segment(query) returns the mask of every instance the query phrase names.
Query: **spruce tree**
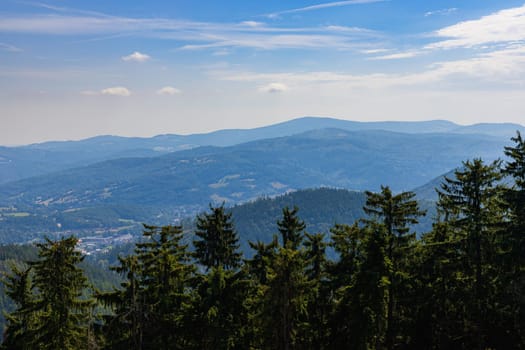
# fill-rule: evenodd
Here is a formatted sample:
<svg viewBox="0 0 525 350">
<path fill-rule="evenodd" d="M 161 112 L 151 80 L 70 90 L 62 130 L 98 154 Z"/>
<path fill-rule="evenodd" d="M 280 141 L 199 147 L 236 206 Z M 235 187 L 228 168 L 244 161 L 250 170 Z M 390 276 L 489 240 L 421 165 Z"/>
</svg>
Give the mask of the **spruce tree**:
<svg viewBox="0 0 525 350">
<path fill-rule="evenodd" d="M 464 264 L 461 270 L 470 282 L 470 297 L 467 302 L 466 329 L 464 329 L 471 347 L 481 349 L 491 344 L 491 339 L 487 338 L 489 325 L 497 318 L 494 313 L 497 308 L 495 299 L 495 292 L 499 287 L 492 282 L 497 281 L 497 261 L 499 253 L 497 232 L 502 223 L 501 189 L 497 183 L 501 177 L 499 170 L 500 161 L 495 161 L 487 165 L 480 159 L 463 162 L 462 169 L 455 171 L 454 178 L 446 178 L 438 193 L 440 210 L 444 213 L 446 220 L 462 241 L 461 251 Z"/>
<path fill-rule="evenodd" d="M 506 327 L 509 331 L 508 337 L 512 339 L 515 344 L 520 344 L 525 348 L 525 333 L 522 329 L 525 322 L 525 295 L 523 292 L 525 289 L 525 247 L 525 141 L 518 131 L 516 136 L 512 138 L 515 146 L 506 146 L 504 152 L 508 159 L 502 171 L 504 175 L 510 177 L 513 181 L 511 187 L 505 189 L 504 195 L 508 218 L 507 224 L 503 233 L 504 237 L 505 265 L 506 269 L 505 284 L 505 290 L 510 300 L 510 307 L 505 319 L 511 321 Z"/>
<path fill-rule="evenodd" d="M 184 344 L 185 329 L 182 321 L 186 310 L 191 304 L 191 297 L 187 292 L 188 283 L 194 272 L 194 268 L 189 263 L 190 258 L 187 249 L 187 245 L 182 243 L 183 231 L 181 226 L 166 226 L 160 227 L 144 225 L 145 229 L 143 235 L 147 240 L 137 244 L 136 252 L 141 271 L 141 285 L 143 290 L 146 310 L 145 314 L 148 319 L 144 329 L 144 344 L 146 348 L 165 349 L 171 348 L 171 344 Z"/>
<path fill-rule="evenodd" d="M 306 338 L 308 299 L 312 284 L 305 273 L 307 263 L 304 250 L 300 245 L 303 241 L 305 224 L 297 215 L 298 207 L 291 211 L 287 208 L 283 208 L 283 218 L 277 223 L 282 239 L 282 245 L 279 245 L 271 256 L 271 260 L 268 260 L 267 283 L 262 289 L 263 306 L 262 315 L 263 323 L 262 327 L 265 340 L 264 347 L 279 350 L 287 350 L 297 348 L 301 342 Z"/>
<path fill-rule="evenodd" d="M 84 258 L 76 248 L 78 238 L 70 237 L 55 241 L 45 238 L 44 243 L 37 243 L 39 260 L 28 262 L 30 269 L 20 270 L 15 268 L 12 276 L 8 277 L 8 293 L 14 300 L 18 307 L 15 311 L 7 316 L 9 321 L 4 344 L 7 348 L 62 349 L 87 349 L 89 326 L 89 316 L 93 301 L 83 295 L 89 283 L 78 265 Z"/>
<path fill-rule="evenodd" d="M 11 267 L 11 273 L 7 275 L 4 281 L 6 288 L 6 294 L 15 304 L 16 310 L 6 315 L 7 325 L 3 337 L 2 349 L 21 350 L 27 349 L 31 347 L 31 340 L 34 335 L 30 333 L 35 329 L 35 312 L 34 314 L 35 299 L 32 288 L 31 271 L 30 267 L 21 268 L 13 264 Z"/>
<path fill-rule="evenodd" d="M 304 223 L 297 215 L 299 209 L 295 206 L 291 211 L 288 207 L 284 207 L 282 211 L 283 215 L 282 219 L 277 223 L 279 232 L 280 232 L 282 241 L 282 246 L 288 248 L 293 249 L 297 249 L 301 245 L 304 238 L 304 231 L 306 227 Z"/>
<path fill-rule="evenodd" d="M 363 240 L 366 232 L 356 222 L 351 226 L 344 224 L 337 224 L 330 229 L 331 233 L 331 240 L 330 245 L 336 253 L 338 259 L 334 262 L 330 262 L 327 267 L 330 290 L 332 297 L 332 308 L 328 322 L 330 335 L 328 343 L 330 348 L 335 349 L 347 347 L 354 335 L 355 311 L 352 307 L 352 285 L 354 281 L 364 254 L 364 247 Z"/>
<path fill-rule="evenodd" d="M 108 343 L 108 348 L 155 349 L 187 348 L 190 342 L 188 338 L 190 333 L 189 324 L 186 320 L 192 303 L 192 296 L 190 292 L 190 282 L 194 277 L 194 267 L 189 263 L 190 257 L 186 244 L 182 243 L 183 235 L 182 226 L 165 226 L 161 227 L 144 225 L 144 240 L 136 244 L 135 253 L 131 256 L 119 259 L 121 265 L 112 269 L 126 276 L 121 288 L 108 293 L 100 293 L 99 298 L 104 304 L 113 307 L 113 312 L 105 317 L 106 322 L 105 333 Z"/>
<path fill-rule="evenodd" d="M 234 228 L 232 220 L 232 214 L 225 211 L 224 204 L 218 207 L 214 207 L 210 206 L 210 213 L 205 213 L 197 217 L 197 229 L 195 234 L 199 239 L 194 240 L 195 254 L 196 259 L 204 266 L 208 269 L 221 267 L 226 270 L 231 269 L 235 269 L 240 266 L 241 254 L 238 250 L 239 249 L 238 236 Z"/>
<path fill-rule="evenodd" d="M 397 334 L 402 333 L 403 317 L 409 302 L 405 297 L 404 303 L 400 295 L 406 291 L 410 278 L 407 272 L 407 258 L 410 254 L 409 248 L 415 241 L 415 234 L 410 232 L 410 225 L 418 223 L 418 218 L 426 213 L 419 209 L 414 192 L 404 192 L 394 195 L 388 186 L 381 186 L 381 193 L 366 191 L 367 199 L 364 209 L 365 213 L 371 217 L 364 221 L 369 224 L 380 224 L 385 227 L 386 237 L 386 255 L 392 265 L 391 274 L 389 275 L 386 341 L 387 348 L 393 348 L 396 342 L 401 343 L 407 339 L 395 339 Z"/>
<path fill-rule="evenodd" d="M 388 248 L 386 231 L 383 225 L 371 223 L 364 229 L 365 239 L 363 243 L 363 253 L 359 266 L 351 285 L 346 291 L 343 302 L 349 305 L 350 317 L 348 342 L 346 346 L 353 349 L 383 349 L 387 343 L 388 321 L 388 305 L 390 280 L 392 265 L 387 255 Z"/>
<path fill-rule="evenodd" d="M 308 321 L 307 325 L 308 327 L 306 337 L 303 341 L 304 348 L 321 349 L 326 348 L 329 336 L 327 332 L 328 322 L 328 318 L 330 311 L 330 292 L 326 269 L 327 265 L 326 252 L 327 243 L 325 241 L 325 235 L 321 233 L 315 234 L 305 233 L 306 240 L 304 241 L 306 266 L 305 273 L 309 280 L 310 284 L 310 290 L 308 294 Z"/>
</svg>

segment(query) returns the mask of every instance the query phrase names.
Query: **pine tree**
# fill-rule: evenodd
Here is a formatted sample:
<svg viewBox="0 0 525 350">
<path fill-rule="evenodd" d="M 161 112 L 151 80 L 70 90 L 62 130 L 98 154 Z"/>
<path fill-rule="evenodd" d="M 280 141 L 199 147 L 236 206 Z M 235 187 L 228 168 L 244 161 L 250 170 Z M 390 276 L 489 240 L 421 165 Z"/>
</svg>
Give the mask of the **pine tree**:
<svg viewBox="0 0 525 350">
<path fill-rule="evenodd" d="M 188 348 L 189 323 L 185 321 L 192 302 L 192 296 L 189 291 L 190 281 L 194 276 L 194 267 L 189 264 L 190 257 L 186 244 L 182 244 L 183 232 L 181 226 L 165 226 L 161 227 L 144 225 L 144 241 L 136 244 L 135 254 L 125 258 L 119 258 L 120 266 L 113 268 L 118 272 L 123 274 L 127 277 L 120 289 L 107 293 L 100 293 L 99 298 L 104 304 L 113 307 L 113 313 L 105 316 L 106 322 L 106 336 L 109 348 L 156 349 Z"/>
<path fill-rule="evenodd" d="M 354 311 L 351 307 L 352 285 L 354 281 L 364 254 L 364 246 L 363 241 L 365 233 L 363 229 L 359 227 L 357 222 L 351 226 L 344 224 L 337 224 L 330 229 L 331 233 L 331 240 L 330 244 L 337 254 L 338 260 L 334 262 L 330 262 L 327 267 L 330 290 L 332 297 L 332 311 L 328 322 L 329 324 L 330 335 L 328 343 L 330 348 L 334 349 L 347 347 L 350 342 L 354 332 L 353 325 L 355 317 Z"/>
<path fill-rule="evenodd" d="M 231 213 L 226 213 L 224 205 L 217 207 L 210 206 L 210 214 L 205 213 L 197 217 L 197 228 L 195 235 L 200 239 L 194 240 L 195 252 L 195 256 L 200 263 L 208 269 L 221 267 L 226 270 L 231 269 L 237 269 L 240 265 L 241 253 L 238 252 L 239 247 L 238 236 L 233 226 Z"/>
<path fill-rule="evenodd" d="M 418 218 L 426 213 L 419 209 L 414 192 L 404 192 L 394 195 L 388 186 L 381 186 L 381 193 L 366 192 L 367 199 L 364 210 L 371 218 L 364 221 L 368 223 L 379 223 L 385 227 L 386 233 L 386 255 L 392 265 L 391 274 L 389 275 L 386 341 L 386 348 L 394 348 L 396 342 L 405 342 L 406 339 L 395 340 L 396 334 L 403 333 L 402 329 L 403 318 L 408 300 L 402 301 L 400 297 L 407 290 L 407 284 L 410 279 L 407 273 L 407 259 L 410 254 L 409 248 L 415 241 L 415 234 L 410 232 L 410 225 L 418 223 Z"/>
<path fill-rule="evenodd" d="M 388 244 L 385 227 L 371 222 L 364 230 L 366 238 L 363 244 L 364 254 L 361 258 L 358 270 L 351 285 L 346 289 L 343 302 L 349 306 L 350 316 L 349 328 L 350 332 L 346 346 L 353 349 L 383 349 L 387 341 L 389 287 L 392 265 L 387 255 Z"/>
<path fill-rule="evenodd" d="M 32 337 L 31 333 L 35 326 L 35 317 L 34 312 L 35 300 L 32 289 L 31 271 L 30 267 L 21 268 L 13 264 L 11 267 L 11 274 L 7 275 L 6 279 L 4 282 L 7 288 L 6 293 L 16 305 L 16 310 L 11 313 L 6 315 L 7 326 L 3 336 L 2 349 L 20 350 L 27 349 L 31 347 L 30 341 Z"/>
<path fill-rule="evenodd" d="M 509 146 L 505 147 L 504 153 L 509 158 L 502 170 L 502 174 L 512 178 L 513 182 L 512 186 L 504 190 L 505 205 L 508 212 L 508 221 L 503 232 L 504 250 L 506 252 L 504 257 L 506 270 L 505 283 L 505 290 L 508 295 L 510 309 L 505 318 L 512 321 L 505 326 L 508 330 L 508 338 L 511 338 L 514 344 L 519 344 L 525 348 L 525 333 L 522 329 L 525 322 L 525 297 L 523 292 L 525 289 L 525 247 L 525 141 L 518 131 L 517 135 L 511 139 L 515 144 L 513 147 Z"/>
<path fill-rule="evenodd" d="M 13 298 L 18 307 L 14 312 L 7 316 L 9 323 L 4 344 L 7 348 L 70 349 L 82 349 L 87 348 L 89 328 L 88 322 L 93 301 L 83 295 L 88 286 L 87 279 L 78 265 L 84 258 L 80 252 L 76 250 L 77 238 L 70 237 L 55 241 L 46 238 L 44 242 L 37 244 L 39 260 L 27 262 L 30 268 L 25 270 L 13 269 L 14 274 L 8 278 L 9 295 Z"/>
<path fill-rule="evenodd" d="M 502 223 L 502 214 L 500 197 L 501 189 L 496 183 L 501 177 L 498 169 L 500 162 L 496 161 L 486 166 L 481 159 L 463 162 L 463 168 L 455 172 L 455 178 L 446 178 L 438 193 L 440 210 L 444 213 L 446 220 L 462 240 L 461 251 L 463 255 L 464 262 L 462 271 L 471 282 L 471 303 L 467 303 L 467 311 L 472 317 L 465 315 L 467 322 L 465 332 L 470 335 L 470 346 L 481 349 L 490 344 L 490 340 L 487 336 L 488 327 L 491 321 L 490 310 L 496 308 L 494 299 L 495 291 L 498 287 L 492 283 L 497 274 L 495 269 L 498 252 L 497 229 Z"/>
<path fill-rule="evenodd" d="M 298 340 L 304 337 L 303 328 L 307 313 L 308 292 L 311 286 L 304 272 L 305 264 L 302 251 L 283 247 L 279 247 L 269 270 L 269 279 L 264 298 L 264 309 L 266 348 L 281 350 L 295 349 L 297 344 Z"/>
<path fill-rule="evenodd" d="M 330 292 L 326 269 L 327 264 L 325 235 L 321 233 L 314 234 L 305 233 L 306 240 L 304 244 L 306 265 L 305 273 L 310 283 L 310 289 L 308 295 L 308 303 L 307 307 L 308 315 L 308 330 L 307 338 L 303 340 L 304 348 L 319 349 L 323 349 L 327 346 L 328 338 L 327 330 L 328 324 L 328 318 L 330 311 Z"/>
<path fill-rule="evenodd" d="M 181 321 L 184 316 L 185 310 L 190 307 L 191 297 L 187 292 L 188 281 L 192 277 L 194 269 L 189 263 L 190 259 L 186 244 L 182 244 L 183 232 L 181 226 L 166 226 L 160 227 L 144 225 L 145 229 L 143 235 L 147 241 L 136 244 L 136 252 L 141 271 L 141 284 L 143 289 L 146 311 L 148 320 L 144 329 L 144 347 L 159 349 L 169 349 L 171 343 L 183 344 L 184 336 L 184 325 Z"/>
<path fill-rule="evenodd" d="M 84 290 L 88 287 L 87 279 L 78 264 L 84 259 L 80 251 L 76 250 L 77 238 L 70 237 L 56 241 L 52 241 L 46 238 L 46 242 L 37 244 L 40 260 L 29 263 L 35 272 L 34 287 L 39 291 L 36 303 L 39 310 L 38 324 L 35 330 L 37 337 L 34 342 L 41 349 L 82 349 L 86 344 L 88 328 L 87 322 L 93 300 L 82 298 Z"/>
<path fill-rule="evenodd" d="M 307 317 L 308 295 L 312 285 L 305 273 L 307 264 L 304 249 L 299 245 L 303 242 L 305 225 L 297 215 L 298 207 L 291 211 L 287 208 L 283 208 L 283 217 L 277 224 L 282 237 L 282 244 L 276 248 L 275 253 L 271 255 L 271 261 L 267 259 L 267 284 L 262 287 L 263 308 L 262 313 L 265 342 L 264 347 L 280 350 L 295 349 L 302 339 L 306 338 L 305 332 Z"/>
<path fill-rule="evenodd" d="M 116 289 L 110 292 L 98 292 L 96 296 L 103 306 L 110 308 L 113 312 L 109 315 L 104 316 L 103 332 L 106 336 L 106 348 L 113 349 L 125 349 L 138 350 L 143 348 L 143 331 L 146 326 L 146 303 L 144 299 L 143 287 L 140 282 L 141 276 L 139 262 L 136 255 L 132 255 L 127 257 L 118 257 L 120 265 L 111 267 L 112 270 L 122 275 L 126 278 L 121 284 L 122 289 Z"/>
<path fill-rule="evenodd" d="M 303 221 L 298 218 L 297 214 L 299 209 L 295 206 L 293 210 L 291 210 L 286 206 L 282 211 L 283 215 L 282 219 L 277 223 L 279 232 L 280 232 L 282 240 L 282 246 L 288 248 L 293 249 L 297 249 L 301 245 L 304 238 L 304 231 L 306 227 Z"/>
<path fill-rule="evenodd" d="M 247 348 L 250 341 L 246 338 L 248 319 L 247 299 L 252 290 L 250 283 L 243 270 L 237 271 L 225 270 L 221 267 L 213 267 L 207 274 L 199 277 L 199 282 L 197 286 L 197 296 L 194 301 L 194 306 L 192 310 L 193 316 L 196 320 L 192 325 L 196 349 L 208 350 L 222 350 Z"/>
</svg>

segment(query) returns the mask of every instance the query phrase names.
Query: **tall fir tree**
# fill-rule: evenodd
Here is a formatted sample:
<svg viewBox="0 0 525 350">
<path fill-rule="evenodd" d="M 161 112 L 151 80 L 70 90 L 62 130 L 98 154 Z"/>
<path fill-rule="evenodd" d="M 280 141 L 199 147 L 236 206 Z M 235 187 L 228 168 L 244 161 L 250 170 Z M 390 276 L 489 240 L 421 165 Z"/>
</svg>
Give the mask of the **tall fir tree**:
<svg viewBox="0 0 525 350">
<path fill-rule="evenodd" d="M 232 214 L 225 211 L 224 204 L 218 207 L 214 207 L 210 206 L 210 213 L 205 213 L 197 217 L 196 227 L 197 226 L 195 234 L 198 239 L 194 240 L 195 254 L 196 259 L 204 266 L 208 269 L 221 267 L 226 270 L 239 268 L 242 254 L 239 251 L 239 240 L 232 221 Z"/>
<path fill-rule="evenodd" d="M 1 349 L 22 350 L 31 348 L 31 339 L 34 335 L 30 333 L 35 329 L 35 322 L 36 318 L 34 313 L 35 299 L 33 294 L 33 290 L 30 267 L 22 267 L 12 264 L 11 269 L 11 273 L 6 276 L 4 283 L 6 286 L 6 293 L 16 305 L 16 309 L 11 313 L 6 314 L 7 327 L 3 335 L 3 341 Z"/>
<path fill-rule="evenodd" d="M 82 270 L 78 265 L 84 258 L 76 248 L 78 240 L 75 236 L 54 241 L 46 238 L 44 242 L 37 244 L 39 260 L 27 262 L 33 272 L 32 280 L 28 270 L 20 271 L 15 271 L 15 277 L 10 278 L 11 282 L 10 294 L 20 306 L 7 318 L 13 322 L 8 327 L 6 334 L 6 342 L 23 339 L 23 348 L 48 349 L 87 349 L 89 343 L 88 339 L 90 314 L 93 301 L 83 295 L 88 285 L 87 280 Z"/>
<path fill-rule="evenodd" d="M 183 233 L 181 226 L 165 226 L 161 227 L 144 225 L 144 240 L 136 244 L 135 253 L 128 257 L 119 259 L 121 265 L 113 268 L 127 277 L 120 289 L 107 293 L 101 293 L 98 298 L 105 304 L 113 307 L 113 312 L 105 316 L 106 322 L 106 337 L 109 341 L 108 348 L 159 349 L 188 348 L 189 324 L 186 320 L 188 310 L 190 310 L 192 302 L 192 296 L 190 292 L 190 282 L 194 277 L 194 268 L 190 263 L 190 255 L 187 249 L 187 245 L 182 243 Z"/>
<path fill-rule="evenodd" d="M 496 309 L 495 292 L 498 287 L 495 283 L 497 279 L 497 262 L 499 251 L 498 247 L 497 232 L 502 222 L 501 189 L 497 183 L 501 177 L 499 170 L 500 161 L 495 161 L 487 165 L 480 159 L 463 162 L 462 169 L 455 171 L 454 178 L 446 178 L 438 192 L 440 209 L 444 214 L 447 221 L 462 241 L 461 250 L 463 254 L 463 266 L 461 270 L 470 281 L 471 298 L 472 302 L 467 303 L 466 327 L 465 331 L 467 346 L 480 349 L 490 346 L 495 340 L 487 337 L 488 331 L 493 320 L 497 318 L 495 314 Z"/>
<path fill-rule="evenodd" d="M 291 211 L 288 207 L 284 207 L 282 211 L 283 216 L 281 220 L 277 223 L 279 232 L 281 235 L 282 242 L 282 246 L 287 248 L 294 249 L 298 249 L 302 243 L 304 238 L 304 231 L 306 227 L 305 223 L 299 218 L 297 214 L 299 209 L 295 206 Z"/>
<path fill-rule="evenodd" d="M 508 336 L 513 339 L 514 343 L 525 347 L 525 333 L 522 329 L 525 322 L 525 281 L 525 141 L 518 131 L 516 136 L 512 138 L 514 145 L 505 147 L 504 152 L 508 159 L 502 170 L 503 175 L 510 177 L 513 181 L 512 185 L 505 189 L 504 196 L 509 218 L 503 232 L 505 257 L 504 255 L 506 273 L 505 278 L 505 291 L 510 301 L 510 307 L 505 319 L 512 322 L 505 327 L 510 330 Z"/>
<path fill-rule="evenodd" d="M 409 304 L 408 300 L 401 295 L 407 291 L 409 280 L 407 259 L 410 254 L 409 249 L 416 239 L 415 234 L 410 232 L 410 225 L 418 223 L 418 217 L 425 215 L 424 211 L 420 210 L 413 192 L 404 192 L 394 195 L 388 186 L 381 186 L 381 192 L 377 194 L 366 190 L 367 200 L 363 210 L 370 217 L 364 221 L 368 223 L 379 223 L 385 227 L 386 237 L 386 254 L 393 267 L 389 276 L 386 339 L 386 347 L 390 349 L 406 342 L 406 339 L 400 339 L 396 334 L 405 333 L 402 329 L 405 323 L 403 314 L 405 314 Z"/>
</svg>

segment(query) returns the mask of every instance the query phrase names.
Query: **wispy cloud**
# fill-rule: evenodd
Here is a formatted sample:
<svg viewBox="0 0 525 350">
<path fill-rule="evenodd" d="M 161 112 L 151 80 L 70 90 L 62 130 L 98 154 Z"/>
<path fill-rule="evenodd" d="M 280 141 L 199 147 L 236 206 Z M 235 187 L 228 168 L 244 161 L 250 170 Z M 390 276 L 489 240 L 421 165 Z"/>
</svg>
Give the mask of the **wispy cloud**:
<svg viewBox="0 0 525 350">
<path fill-rule="evenodd" d="M 422 54 L 422 51 L 409 51 L 407 52 L 402 52 L 385 55 L 372 57 L 368 58 L 371 60 L 393 60 L 411 58 L 418 56 Z"/>
<path fill-rule="evenodd" d="M 310 87 L 317 88 L 324 86 L 336 86 L 341 89 L 364 88 L 378 89 L 401 86 L 408 87 L 418 87 L 426 84 L 432 86 L 437 82 L 446 82 L 450 84 L 473 82 L 485 81 L 491 84 L 486 86 L 493 86 L 493 82 L 498 82 L 498 87 L 505 86 L 515 87 L 516 84 L 521 85 L 525 76 L 525 45 L 518 45 L 515 47 L 482 54 L 471 58 L 433 63 L 414 73 L 396 74 L 391 73 L 355 74 L 325 71 L 303 72 L 273 73 L 239 72 L 226 70 L 210 72 L 213 77 L 220 80 L 243 82 L 251 82 L 263 87 L 269 87 L 276 81 L 290 89 Z"/>
<path fill-rule="evenodd" d="M 524 6 L 502 10 L 475 20 L 471 20 L 462 22 L 440 29 L 434 33 L 434 36 L 445 39 L 428 45 L 425 48 L 436 49 L 471 48 L 471 47 L 503 43 L 512 43 L 521 41 L 525 41 L 525 4 Z"/>
<path fill-rule="evenodd" d="M 15 46 L 9 44 L 3 43 L 0 42 L 0 51 L 15 52 L 22 52 L 22 49 L 19 48 Z"/>
<path fill-rule="evenodd" d="M 458 8 L 452 7 L 454 8 L 449 8 L 431 11 L 426 12 L 424 15 L 426 17 L 437 15 L 449 15 L 454 13 L 458 11 Z"/>
<path fill-rule="evenodd" d="M 131 91 L 125 87 L 118 86 L 116 87 L 112 87 L 104 89 L 99 92 L 103 95 L 119 96 L 126 97 L 127 97 L 131 95 Z"/>
<path fill-rule="evenodd" d="M 180 89 L 169 86 L 166 86 L 162 88 L 158 90 L 157 90 L 156 94 L 158 95 L 171 96 L 179 94 L 182 92 Z"/>
<path fill-rule="evenodd" d="M 280 93 L 284 92 L 288 90 L 288 88 L 285 84 L 281 83 L 279 83 L 273 82 L 275 83 L 270 83 L 259 87 L 259 91 L 267 93 Z"/>
<path fill-rule="evenodd" d="M 0 32 L 29 33 L 39 35 L 89 36 L 101 35 L 103 40 L 123 37 L 124 35 L 177 41 L 183 43 L 182 49 L 197 49 L 235 47 L 244 47 L 260 49 L 297 48 L 322 48 L 345 49 L 354 48 L 361 43 L 377 40 L 378 33 L 374 31 L 363 28 L 336 26 L 304 27 L 285 27 L 269 26 L 260 22 L 248 21 L 240 23 L 221 23 L 188 21 L 175 19 L 110 17 L 104 16 L 90 16 L 55 15 L 21 16 L 0 16 Z M 91 38 L 87 40 L 98 40 Z"/>
<path fill-rule="evenodd" d="M 126 56 L 123 56 L 121 59 L 124 61 L 138 62 L 140 63 L 145 62 L 151 59 L 151 58 L 149 55 L 141 53 L 137 51 L 136 51 L 131 54 Z"/>
<path fill-rule="evenodd" d="M 364 4 L 382 2 L 389 0 L 349 0 L 347 1 L 340 1 L 324 3 L 303 7 L 286 10 L 276 12 L 264 15 L 265 17 L 272 18 L 276 18 L 282 15 L 309 11 L 313 11 L 328 8 L 346 6 L 360 4 Z"/>
</svg>

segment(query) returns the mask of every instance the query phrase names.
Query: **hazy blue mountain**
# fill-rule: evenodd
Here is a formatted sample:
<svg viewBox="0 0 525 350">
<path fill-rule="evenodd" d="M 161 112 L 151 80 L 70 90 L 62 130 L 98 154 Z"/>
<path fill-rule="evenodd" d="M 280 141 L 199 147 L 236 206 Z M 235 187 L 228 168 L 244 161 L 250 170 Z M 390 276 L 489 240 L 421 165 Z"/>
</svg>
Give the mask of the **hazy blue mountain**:
<svg viewBox="0 0 525 350">
<path fill-rule="evenodd" d="M 250 201 L 262 196 L 273 196 L 300 189 L 323 187 L 343 188 L 353 190 L 378 190 L 381 184 L 389 185 L 395 191 L 411 190 L 458 166 L 463 160 L 475 157 L 491 160 L 500 156 L 504 145 L 509 144 L 501 138 L 468 134 L 406 134 L 383 131 L 366 131 L 352 132 L 339 129 L 323 129 L 292 136 L 261 140 L 228 147 L 202 147 L 156 157 L 116 159 L 0 185 L 0 230 L 12 236 L 24 229 L 38 228 L 42 232 L 53 232 L 58 227 L 62 230 L 127 230 L 143 221 L 162 224 L 193 215 L 210 203 L 224 202 L 228 205 Z"/>
<path fill-rule="evenodd" d="M 240 129 L 222 130 L 204 134 L 182 135 L 160 135 L 149 138 L 106 136 L 100 136 L 78 141 L 68 141 L 48 142 L 19 147 L 0 147 L 0 183 L 8 182 L 61 170 L 87 165 L 106 160 L 129 157 L 151 157 L 173 152 L 190 149 L 200 146 L 216 146 L 225 147 L 253 141 L 294 135 L 308 131 L 330 128 L 336 128 L 349 131 L 362 131 L 379 130 L 409 133 L 462 133 L 485 134 L 509 139 L 517 129 L 524 130 L 521 126 L 513 124 L 481 124 L 470 126 L 461 126 L 448 121 L 441 120 L 418 122 L 359 122 L 317 117 L 304 117 L 281 123 L 253 129 Z"/>
<path fill-rule="evenodd" d="M 388 184 L 395 190 L 408 190 L 424 184 L 440 174 L 457 166 L 463 160 L 474 157 L 481 157 L 488 160 L 495 159 L 500 155 L 505 142 L 498 138 L 475 135 L 439 134 L 405 134 L 382 131 L 351 132 L 338 129 L 322 129 L 288 137 L 269 139 L 228 147 L 205 147 L 172 153 L 161 157 L 137 158 L 121 158 L 10 183 L 0 186 L 0 201 L 6 204 L 39 204 L 48 206 L 67 207 L 73 205 L 135 203 L 177 206 L 186 205 L 201 205 L 211 201 L 239 202 L 253 199 L 263 195 L 279 194 L 289 190 L 322 186 L 331 186 L 356 190 L 377 189 L 382 184 Z"/>
</svg>

